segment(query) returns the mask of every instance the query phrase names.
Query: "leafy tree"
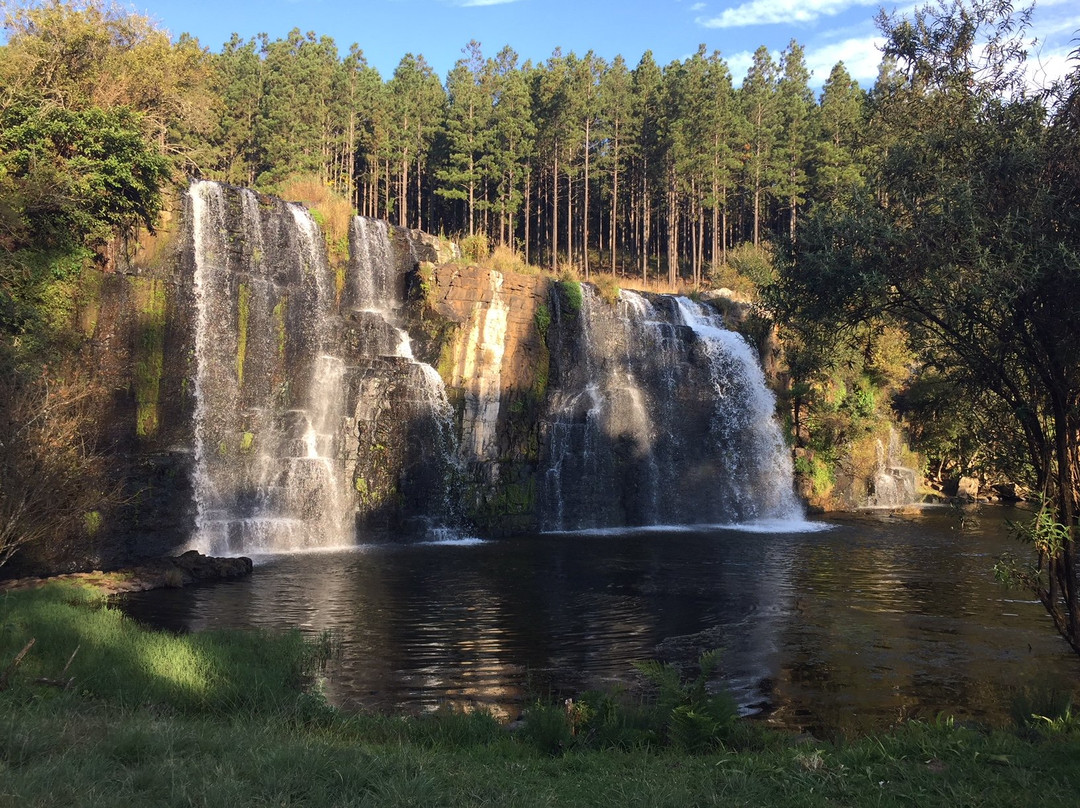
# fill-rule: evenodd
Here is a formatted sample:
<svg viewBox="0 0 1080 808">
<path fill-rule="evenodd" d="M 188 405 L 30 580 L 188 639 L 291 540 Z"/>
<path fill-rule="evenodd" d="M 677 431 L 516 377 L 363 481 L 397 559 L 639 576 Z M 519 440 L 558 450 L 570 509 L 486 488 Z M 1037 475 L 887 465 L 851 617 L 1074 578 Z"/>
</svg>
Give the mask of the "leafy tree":
<svg viewBox="0 0 1080 808">
<path fill-rule="evenodd" d="M 881 316 L 897 317 L 905 323 L 925 366 L 947 375 L 963 391 L 995 398 L 1011 417 L 1015 445 L 1023 446 L 1032 486 L 1052 503 L 1054 523 L 1063 525 L 1068 540 L 1040 545 L 1043 574 L 1032 585 L 1060 633 L 1080 653 L 1080 615 L 1075 545 L 1080 498 L 1080 274 L 1076 246 L 1080 241 L 1078 205 L 1080 136 L 1076 71 L 1050 107 L 1026 95 L 1023 79 L 1026 12 L 1014 15 L 1008 2 L 979 0 L 922 8 L 911 18 L 881 17 L 889 54 L 896 58 L 903 80 L 875 99 L 877 121 L 889 130 L 890 144 L 873 166 L 874 192 L 857 196 L 850 205 L 819 206 L 801 231 L 794 262 L 786 268 L 773 300 L 786 316 L 835 328 Z"/>
</svg>

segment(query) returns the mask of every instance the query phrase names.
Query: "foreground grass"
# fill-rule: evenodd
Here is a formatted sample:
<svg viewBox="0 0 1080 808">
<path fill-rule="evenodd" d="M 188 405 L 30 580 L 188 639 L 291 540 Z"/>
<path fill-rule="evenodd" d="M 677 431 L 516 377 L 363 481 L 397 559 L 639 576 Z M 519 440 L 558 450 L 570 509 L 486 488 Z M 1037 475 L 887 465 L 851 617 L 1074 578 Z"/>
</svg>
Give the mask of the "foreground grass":
<svg viewBox="0 0 1080 808">
<path fill-rule="evenodd" d="M 246 642 L 245 635 L 208 633 L 180 638 L 144 631 L 83 593 L 58 589 L 29 599 L 0 598 L 0 672 L 35 631 L 59 646 L 74 640 L 84 644 L 65 675 L 75 678 L 70 689 L 33 683 L 40 676 L 56 677 L 71 650 L 28 655 L 0 697 L 0 806 L 332 805 L 337 806 L 585 806 L 1035 806 L 1080 804 L 1080 736 L 1073 730 L 1041 735 L 987 734 L 942 723 L 909 725 L 894 733 L 841 745 L 806 743 L 744 727 L 708 753 L 689 755 L 649 745 L 601 749 L 575 748 L 551 755 L 528 730 L 512 734 L 485 715 L 442 714 L 423 719 L 341 715 L 298 688 L 326 649 L 313 648 L 291 636 L 260 635 L 257 643 Z"/>
</svg>

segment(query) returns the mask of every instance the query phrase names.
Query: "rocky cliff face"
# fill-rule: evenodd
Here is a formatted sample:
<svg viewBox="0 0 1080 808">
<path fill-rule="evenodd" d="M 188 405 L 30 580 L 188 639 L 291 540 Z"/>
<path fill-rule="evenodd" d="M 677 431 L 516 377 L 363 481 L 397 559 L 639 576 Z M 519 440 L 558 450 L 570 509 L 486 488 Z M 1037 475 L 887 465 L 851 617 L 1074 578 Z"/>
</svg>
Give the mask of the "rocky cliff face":
<svg viewBox="0 0 1080 808">
<path fill-rule="evenodd" d="M 427 347 L 427 356 L 438 368 L 454 408 L 458 458 L 463 480 L 462 507 L 469 520 L 486 532 L 510 533 L 536 529 L 536 481 L 539 457 L 540 419 L 547 396 L 550 357 L 542 330 L 551 284 L 545 277 L 492 270 L 458 264 L 419 267 L 420 312 L 419 331 L 426 327 L 437 336 Z"/>
<path fill-rule="evenodd" d="M 79 313 L 87 335 L 86 358 L 113 395 L 101 428 L 110 436 L 117 471 L 134 497 L 102 527 L 94 563 L 107 565 L 142 555 L 172 554 L 189 546 L 217 553 L 271 551 L 354 543 L 373 538 L 429 537 L 465 532 L 496 534 L 679 522 L 729 522 L 797 515 L 789 468 L 756 356 L 711 307 L 687 300 L 625 292 L 606 302 L 589 286 L 453 263 L 445 241 L 360 217 L 353 222 L 348 262 L 331 267 L 319 228 L 304 207 L 214 183 L 198 183 L 185 195 L 173 224 L 154 245 L 86 286 Z"/>
</svg>

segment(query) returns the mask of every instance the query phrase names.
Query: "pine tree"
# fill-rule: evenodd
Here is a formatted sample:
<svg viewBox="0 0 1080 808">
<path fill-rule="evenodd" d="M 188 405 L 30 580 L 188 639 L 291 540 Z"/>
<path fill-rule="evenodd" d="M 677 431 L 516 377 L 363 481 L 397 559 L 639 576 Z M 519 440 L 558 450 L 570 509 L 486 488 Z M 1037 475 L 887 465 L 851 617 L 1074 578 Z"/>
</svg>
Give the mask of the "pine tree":
<svg viewBox="0 0 1080 808">
<path fill-rule="evenodd" d="M 660 184 L 657 177 L 661 162 L 658 158 L 660 143 L 660 107 L 663 76 L 650 51 L 646 51 L 632 73 L 632 100 L 631 137 L 627 139 L 630 146 L 635 196 L 634 215 L 637 220 L 635 230 L 639 263 L 643 282 L 648 282 L 648 264 L 650 244 L 652 236 L 652 216 L 655 190 Z"/>
<path fill-rule="evenodd" d="M 859 154 L 863 138 L 866 97 L 856 81 L 851 78 L 842 62 L 837 62 L 823 86 L 820 103 L 820 137 L 817 142 L 814 160 L 813 196 L 819 202 L 829 202 L 837 200 L 860 188 L 865 180 Z"/>
<path fill-rule="evenodd" d="M 747 126 L 743 155 L 745 192 L 750 202 L 752 214 L 752 240 L 755 247 L 759 245 L 763 207 L 767 204 L 774 167 L 774 151 L 778 129 L 777 100 L 777 67 L 765 45 L 755 50 L 754 59 L 740 90 L 740 99 Z"/>
<path fill-rule="evenodd" d="M 602 153 L 604 167 L 610 178 L 610 186 L 608 194 L 610 209 L 609 237 L 610 267 L 613 274 L 617 272 L 619 221 L 620 184 L 626 160 L 626 149 L 624 143 L 631 116 L 631 76 L 624 59 L 617 55 L 601 78 L 599 102 L 600 106 L 600 136 L 605 147 Z"/>
<path fill-rule="evenodd" d="M 422 227 L 422 174 L 435 134 L 441 126 L 444 112 L 445 94 L 442 85 L 422 56 L 409 53 L 402 58 L 387 86 L 389 103 L 390 147 L 395 165 L 392 170 L 396 172 L 395 204 L 398 225 Z M 410 196 L 414 201 L 414 216 L 409 218 Z"/>
<path fill-rule="evenodd" d="M 803 48 L 792 39 L 782 57 L 782 73 L 777 86 L 777 104 L 779 135 L 777 144 L 775 194 L 778 199 L 786 203 L 788 214 L 788 237 L 794 241 L 798 207 L 804 202 L 808 184 L 807 172 L 815 126 L 814 114 L 816 110 L 809 84 L 810 74 L 805 64 Z"/>
<path fill-rule="evenodd" d="M 526 196 L 525 184 L 529 175 L 530 161 L 534 153 L 536 129 L 524 70 L 517 67 L 517 54 L 506 45 L 487 67 L 493 86 L 493 102 L 491 139 L 492 149 L 492 175 L 496 183 L 499 214 L 499 243 L 514 243 L 514 222 Z"/>
<path fill-rule="evenodd" d="M 466 56 L 457 62 L 447 78 L 448 110 L 445 132 L 449 147 L 448 164 L 437 176 L 440 185 L 436 193 L 447 199 L 465 201 L 469 236 L 476 233 L 475 218 L 478 188 L 484 179 L 483 163 L 490 160 L 493 149 L 491 128 L 494 99 L 493 79 L 489 67 L 484 61 L 479 43 L 473 40 L 463 49 Z"/>
<path fill-rule="evenodd" d="M 710 55 L 706 80 L 706 99 L 703 105 L 703 113 L 708 116 L 709 128 L 709 193 L 707 204 L 712 213 L 712 243 L 710 255 L 713 266 L 726 262 L 728 198 L 738 164 L 733 145 L 738 135 L 738 119 L 731 73 L 717 51 Z"/>
</svg>

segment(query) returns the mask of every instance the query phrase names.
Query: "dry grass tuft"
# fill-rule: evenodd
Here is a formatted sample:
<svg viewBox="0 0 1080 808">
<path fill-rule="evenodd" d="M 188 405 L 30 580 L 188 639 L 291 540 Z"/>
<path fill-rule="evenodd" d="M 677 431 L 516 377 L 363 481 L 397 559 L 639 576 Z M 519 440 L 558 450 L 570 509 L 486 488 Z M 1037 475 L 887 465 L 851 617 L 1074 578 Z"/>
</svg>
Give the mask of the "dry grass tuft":
<svg viewBox="0 0 1080 808">
<path fill-rule="evenodd" d="M 334 191 L 332 187 L 313 175 L 299 175 L 286 180 L 278 187 L 278 195 L 287 200 L 305 204 L 312 212 L 313 217 L 322 229 L 327 242 L 328 250 L 332 260 L 348 258 L 348 239 L 351 222 L 356 213 L 348 199 Z"/>
</svg>

